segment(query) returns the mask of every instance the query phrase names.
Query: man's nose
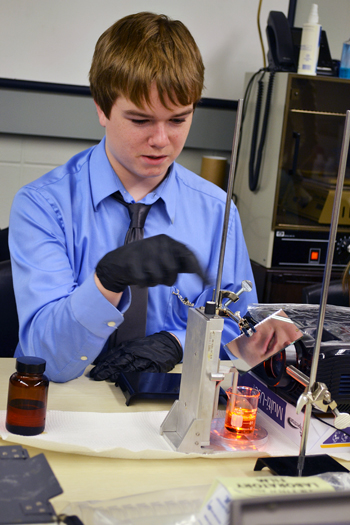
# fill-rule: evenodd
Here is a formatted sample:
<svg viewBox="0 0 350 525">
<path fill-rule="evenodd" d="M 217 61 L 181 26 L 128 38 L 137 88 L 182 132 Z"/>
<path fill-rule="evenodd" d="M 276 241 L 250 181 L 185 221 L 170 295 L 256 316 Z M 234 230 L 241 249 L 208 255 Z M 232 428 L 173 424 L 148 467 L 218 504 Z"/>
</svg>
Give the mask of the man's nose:
<svg viewBox="0 0 350 525">
<path fill-rule="evenodd" d="M 165 124 L 161 123 L 158 123 L 153 126 L 152 132 L 149 138 L 149 144 L 154 147 L 163 148 L 168 145 L 170 141 L 169 138 L 168 132 Z"/>
</svg>

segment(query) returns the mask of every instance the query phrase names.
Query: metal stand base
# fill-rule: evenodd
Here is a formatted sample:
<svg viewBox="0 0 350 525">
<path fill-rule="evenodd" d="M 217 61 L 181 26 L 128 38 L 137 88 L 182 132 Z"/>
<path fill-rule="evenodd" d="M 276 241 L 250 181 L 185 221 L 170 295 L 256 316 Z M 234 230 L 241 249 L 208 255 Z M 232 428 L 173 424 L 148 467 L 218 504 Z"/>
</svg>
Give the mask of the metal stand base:
<svg viewBox="0 0 350 525">
<path fill-rule="evenodd" d="M 297 467 L 299 456 L 287 456 L 285 457 L 273 457 L 259 458 L 256 463 L 254 470 L 259 471 L 268 466 L 273 475 L 288 476 L 299 476 Z M 349 472 L 349 470 L 344 467 L 330 456 L 325 454 L 323 455 L 318 455 L 306 456 L 302 476 L 310 476 L 320 474 L 327 472 Z"/>
</svg>

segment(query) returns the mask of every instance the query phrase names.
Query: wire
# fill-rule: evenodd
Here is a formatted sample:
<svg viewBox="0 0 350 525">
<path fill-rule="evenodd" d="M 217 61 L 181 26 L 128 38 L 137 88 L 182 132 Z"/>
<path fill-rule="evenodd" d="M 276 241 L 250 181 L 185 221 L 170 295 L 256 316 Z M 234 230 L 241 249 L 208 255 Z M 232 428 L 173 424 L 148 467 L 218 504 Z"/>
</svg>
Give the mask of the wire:
<svg viewBox="0 0 350 525">
<path fill-rule="evenodd" d="M 248 83 L 244 94 L 244 101 L 242 117 L 242 124 L 243 122 L 245 117 L 248 104 L 253 84 L 254 81 L 257 76 L 261 73 L 261 78 L 260 76 L 259 81 L 262 80 L 267 70 L 266 68 L 260 68 L 257 72 L 253 74 Z"/>
<path fill-rule="evenodd" d="M 273 87 L 274 83 L 275 71 L 272 70 L 269 77 L 267 94 L 266 96 L 265 107 L 259 144 L 258 146 L 258 138 L 260 115 L 263 93 L 263 86 L 262 79 L 260 79 L 259 84 L 257 98 L 255 116 L 251 144 L 251 150 L 249 164 L 249 187 L 251 191 L 255 191 L 258 187 L 261 163 L 264 149 L 268 124 Z"/>
<path fill-rule="evenodd" d="M 317 416 L 313 413 L 313 417 L 319 421 L 323 423 L 328 426 L 329 426 L 337 431 L 341 432 L 347 436 L 349 436 L 350 438 L 350 433 L 346 432 L 345 431 L 341 429 L 337 429 L 334 425 L 327 422 L 323 419 Z"/>
<path fill-rule="evenodd" d="M 266 60 L 264 43 L 263 42 L 261 29 L 260 24 L 260 14 L 263 0 L 260 0 L 259 3 L 257 15 L 257 22 L 259 37 L 260 42 L 262 50 L 263 58 L 263 67 L 266 68 Z"/>
<path fill-rule="evenodd" d="M 261 74 L 259 80 L 262 80 L 267 70 L 269 69 L 265 68 L 261 68 L 253 74 L 249 81 L 245 90 L 243 98 L 244 102 L 243 103 L 242 116 L 240 134 L 238 147 L 237 152 L 237 161 L 239 156 L 240 147 L 241 145 L 243 125 L 247 110 L 248 104 L 250 97 L 254 81 L 257 76 Z M 237 202 L 237 196 L 234 192 L 234 188 L 233 187 L 232 196 L 233 199 L 236 205 Z M 238 162 L 237 162 L 236 167 L 237 170 Z"/>
</svg>

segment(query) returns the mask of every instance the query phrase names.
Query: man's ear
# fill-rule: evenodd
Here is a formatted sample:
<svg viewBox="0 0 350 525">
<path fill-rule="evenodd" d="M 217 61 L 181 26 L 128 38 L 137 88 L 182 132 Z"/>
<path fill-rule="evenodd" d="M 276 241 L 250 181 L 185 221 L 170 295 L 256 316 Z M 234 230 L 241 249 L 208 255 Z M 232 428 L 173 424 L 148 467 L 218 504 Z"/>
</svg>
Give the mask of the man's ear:
<svg viewBox="0 0 350 525">
<path fill-rule="evenodd" d="M 95 106 L 96 106 L 99 122 L 101 126 L 106 127 L 106 123 L 108 119 L 107 118 L 102 110 L 98 104 L 94 101 Z"/>
</svg>

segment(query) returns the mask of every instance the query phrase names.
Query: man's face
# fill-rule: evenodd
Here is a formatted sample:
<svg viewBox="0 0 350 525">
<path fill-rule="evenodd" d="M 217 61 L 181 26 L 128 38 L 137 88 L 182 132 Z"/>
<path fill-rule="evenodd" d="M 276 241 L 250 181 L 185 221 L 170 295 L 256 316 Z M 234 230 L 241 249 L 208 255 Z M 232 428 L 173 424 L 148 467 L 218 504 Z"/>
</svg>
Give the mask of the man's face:
<svg viewBox="0 0 350 525">
<path fill-rule="evenodd" d="M 122 96 L 118 97 L 112 108 L 109 120 L 98 106 L 97 108 L 100 124 L 106 128 L 106 152 L 112 166 L 124 185 L 128 190 L 141 183 L 148 185 L 150 191 L 163 180 L 171 163 L 176 159 L 182 150 L 189 132 L 192 121 L 193 111 L 193 104 L 186 106 L 175 106 L 166 100 L 169 110 L 162 105 L 156 87 L 152 86 L 150 97 L 150 104 L 141 109 L 136 106 L 128 99 Z"/>
</svg>

